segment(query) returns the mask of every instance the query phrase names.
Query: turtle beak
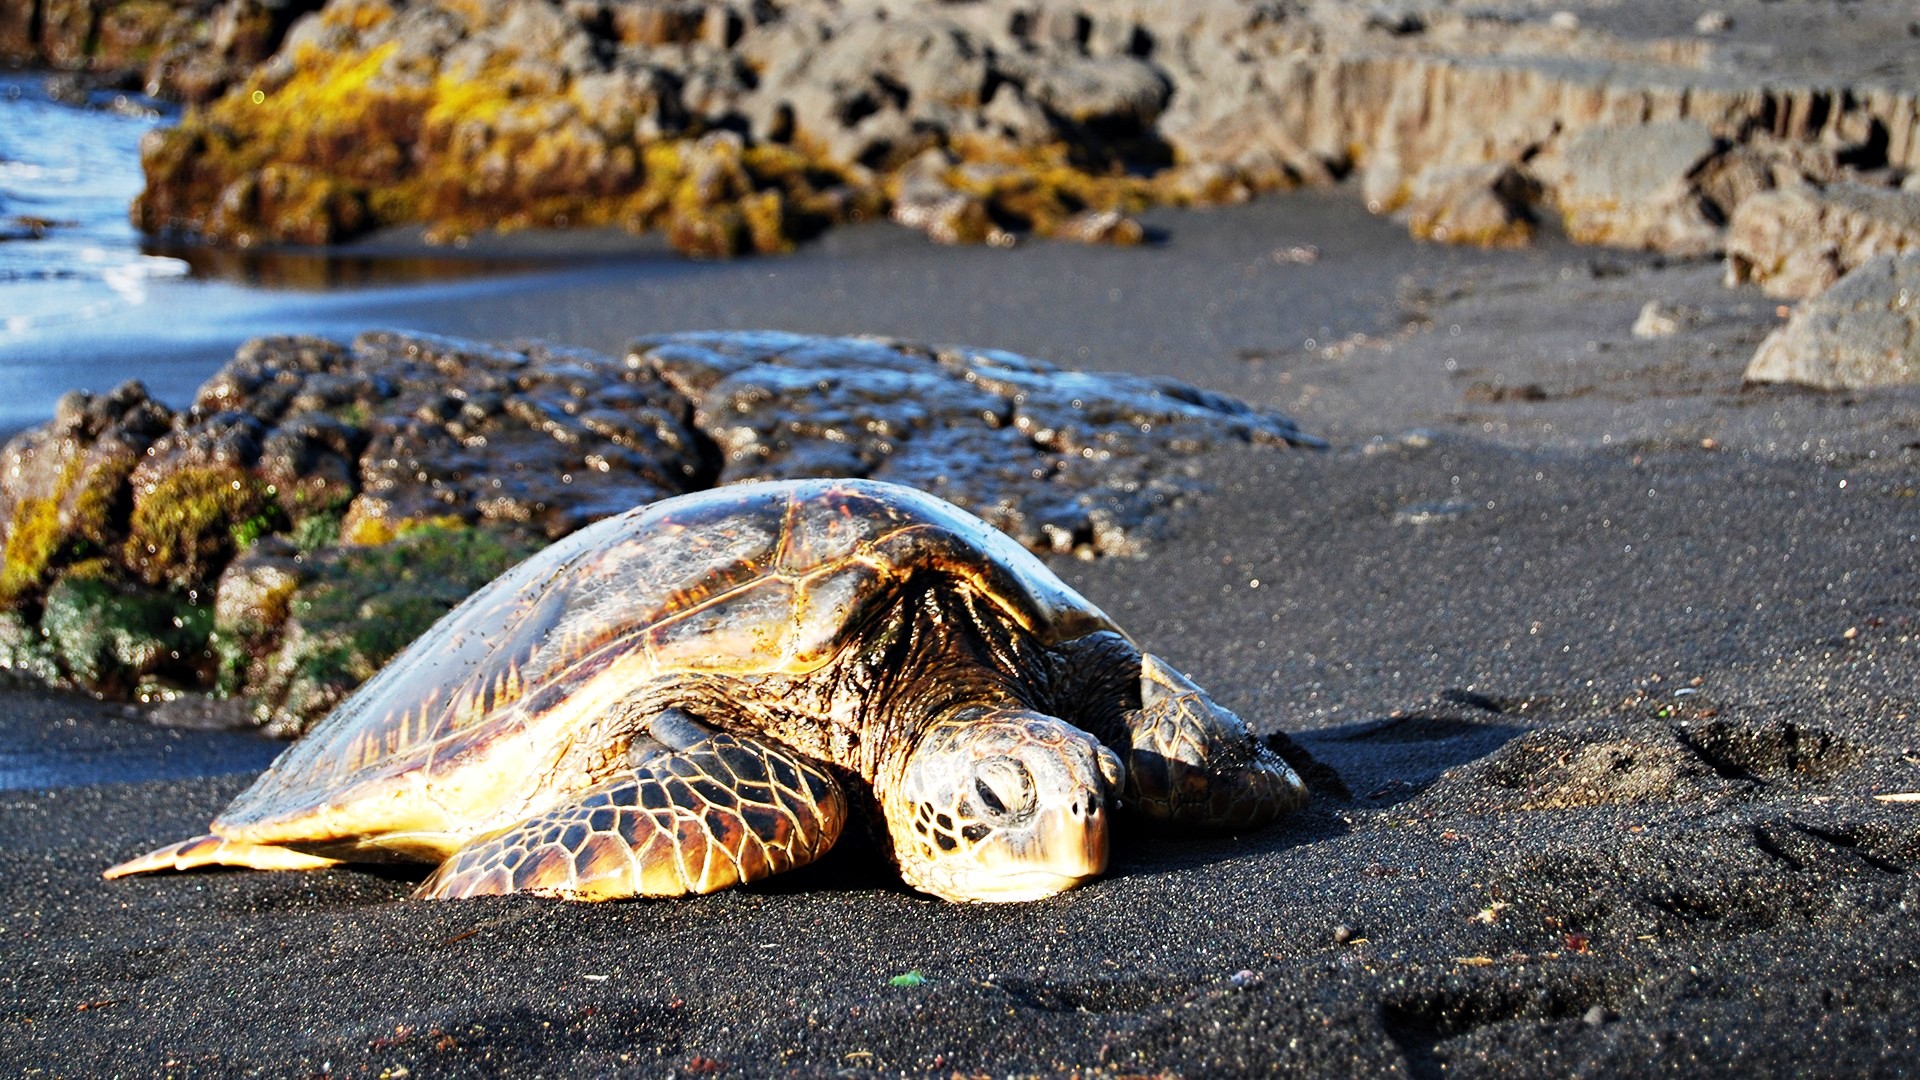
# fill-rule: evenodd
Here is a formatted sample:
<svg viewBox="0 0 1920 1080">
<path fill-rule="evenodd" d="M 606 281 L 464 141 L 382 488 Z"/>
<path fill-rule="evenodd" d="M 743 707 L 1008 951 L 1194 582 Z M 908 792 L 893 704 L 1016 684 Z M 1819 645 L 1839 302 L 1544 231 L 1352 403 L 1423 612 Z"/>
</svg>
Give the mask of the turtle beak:
<svg viewBox="0 0 1920 1080">
<path fill-rule="evenodd" d="M 1089 798 L 1071 806 L 1046 812 L 1034 821 L 1019 868 L 980 875 L 966 884 L 965 895 L 949 898 L 976 902 L 1020 902 L 1041 899 L 1072 889 L 1101 875 L 1107 867 L 1109 851 L 1108 814 L 1102 801 Z"/>
<path fill-rule="evenodd" d="M 1042 849 L 1052 856 L 1049 869 L 1076 882 L 1099 875 L 1105 871 L 1109 857 L 1108 818 L 1103 799 L 1091 794 L 1088 799 L 1067 808 L 1053 811 L 1039 825 Z"/>
<path fill-rule="evenodd" d="M 1044 811 L 1031 823 L 1021 870 L 1003 873 L 990 889 L 974 898 L 991 902 L 1031 900 L 1051 896 L 1086 883 L 1104 873 L 1109 862 L 1109 829 L 1111 796 L 1117 796 L 1123 771 L 1117 755 L 1102 745 L 1096 751 L 1098 771 L 1105 784 L 1086 787 L 1066 805 Z"/>
<path fill-rule="evenodd" d="M 1108 864 L 1110 810 L 1125 774 L 1118 757 L 1090 735 L 1055 718 L 1016 713 L 1005 719 L 949 725 L 922 737 L 898 786 L 883 796 L 888 826 L 903 879 L 919 890 L 959 902 L 1017 902 L 1049 897 L 1103 874 Z"/>
</svg>

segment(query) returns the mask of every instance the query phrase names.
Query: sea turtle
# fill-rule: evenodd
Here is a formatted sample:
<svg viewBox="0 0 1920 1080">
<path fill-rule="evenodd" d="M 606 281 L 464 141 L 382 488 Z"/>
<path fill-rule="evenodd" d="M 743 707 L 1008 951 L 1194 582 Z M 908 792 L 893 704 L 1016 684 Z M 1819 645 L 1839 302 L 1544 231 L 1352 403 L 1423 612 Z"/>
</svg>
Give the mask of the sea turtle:
<svg viewBox="0 0 1920 1080">
<path fill-rule="evenodd" d="M 907 487 L 866 480 L 795 480 L 737 485 L 664 500 L 589 526 L 533 556 L 465 601 L 275 762 L 198 837 L 112 867 L 107 876 L 216 865 L 299 870 L 345 861 L 416 860 L 439 864 L 414 895 L 428 899 L 522 892 L 586 899 L 704 893 L 806 864 L 832 846 L 852 810 L 879 815 L 881 840 L 910 886 L 955 901 L 1017 901 L 1052 895 L 1104 871 L 1112 806 L 1180 827 L 1254 829 L 1306 801 L 1300 779 L 1240 721 L 1164 661 L 1141 653 L 1105 615 L 1004 534 L 940 499 Z"/>
</svg>

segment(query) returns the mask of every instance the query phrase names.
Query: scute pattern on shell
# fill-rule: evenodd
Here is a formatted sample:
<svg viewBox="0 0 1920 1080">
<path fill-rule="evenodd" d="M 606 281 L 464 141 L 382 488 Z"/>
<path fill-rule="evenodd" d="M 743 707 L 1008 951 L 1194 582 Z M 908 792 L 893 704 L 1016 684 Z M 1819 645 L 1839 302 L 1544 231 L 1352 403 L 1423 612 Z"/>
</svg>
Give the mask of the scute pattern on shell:
<svg viewBox="0 0 1920 1080">
<path fill-rule="evenodd" d="M 412 772 L 427 780 L 459 770 L 495 740 L 526 735 L 539 743 L 538 720 L 602 671 L 620 663 L 625 683 L 693 674 L 807 673 L 827 664 L 889 594 L 883 584 L 906 567 L 931 562 L 962 581 L 1043 642 L 1114 628 L 1103 614 L 1056 580 L 1032 554 L 1001 533 L 924 492 L 879 482 L 807 480 L 736 486 L 666 500 L 596 523 L 538 554 L 470 598 L 272 766 L 215 824 L 258 841 L 302 837 L 298 820 L 318 807 L 345 807 Z"/>
</svg>

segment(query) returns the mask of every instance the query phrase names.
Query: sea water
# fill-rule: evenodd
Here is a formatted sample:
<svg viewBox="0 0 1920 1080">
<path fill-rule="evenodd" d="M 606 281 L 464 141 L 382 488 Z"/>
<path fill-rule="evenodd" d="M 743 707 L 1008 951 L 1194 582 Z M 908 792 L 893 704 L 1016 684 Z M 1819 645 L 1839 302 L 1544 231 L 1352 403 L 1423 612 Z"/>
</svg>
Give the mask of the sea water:
<svg viewBox="0 0 1920 1080">
<path fill-rule="evenodd" d="M 150 99 L 121 94 L 95 93 L 82 105 L 53 100 L 43 76 L 15 72 L 0 77 L 0 347 L 43 329 L 86 322 L 147 303 L 154 281 L 184 277 L 190 269 L 183 259 L 144 252 L 128 217 L 129 204 L 142 187 L 138 148 L 145 133 L 170 118 L 170 107 Z"/>
</svg>

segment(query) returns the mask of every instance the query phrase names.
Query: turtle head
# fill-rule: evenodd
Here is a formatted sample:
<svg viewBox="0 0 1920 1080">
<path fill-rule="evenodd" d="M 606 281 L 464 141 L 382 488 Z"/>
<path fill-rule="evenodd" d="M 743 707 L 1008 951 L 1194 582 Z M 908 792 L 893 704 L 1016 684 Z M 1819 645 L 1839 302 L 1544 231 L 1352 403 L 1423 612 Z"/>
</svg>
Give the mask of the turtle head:
<svg viewBox="0 0 1920 1080">
<path fill-rule="evenodd" d="M 878 793 L 903 880 L 917 889 L 953 901 L 1026 901 L 1059 893 L 1103 872 L 1108 859 L 1108 803 L 1117 796 L 1123 776 L 1118 757 L 1091 736 L 1057 719 L 1028 712 L 997 710 L 974 713 L 937 724 L 915 744 L 897 781 Z"/>
</svg>

